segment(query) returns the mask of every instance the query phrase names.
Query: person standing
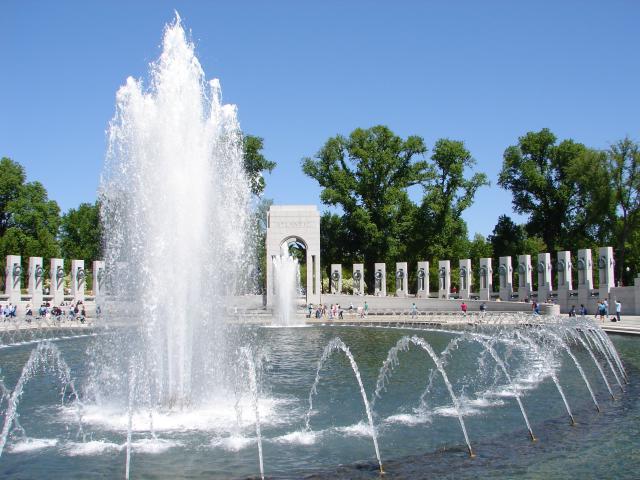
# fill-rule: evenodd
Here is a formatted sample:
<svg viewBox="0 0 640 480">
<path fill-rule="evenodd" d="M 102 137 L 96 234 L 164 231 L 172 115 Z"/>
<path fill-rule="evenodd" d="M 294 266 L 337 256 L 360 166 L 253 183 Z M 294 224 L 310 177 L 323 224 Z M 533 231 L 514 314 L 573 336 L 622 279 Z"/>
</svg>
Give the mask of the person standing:
<svg viewBox="0 0 640 480">
<path fill-rule="evenodd" d="M 369 308 L 368 304 L 365 300 L 364 305 L 364 317 L 366 317 L 368 316 L 368 312 Z"/>
<path fill-rule="evenodd" d="M 416 317 L 417 313 L 417 308 L 415 302 L 413 302 L 411 308 L 411 317 L 412 319 Z"/>
<path fill-rule="evenodd" d="M 598 314 L 596 315 L 599 315 L 602 322 L 604 322 L 604 320 L 606 316 L 606 309 L 605 305 L 603 301 L 600 301 L 598 304 Z"/>
<path fill-rule="evenodd" d="M 621 310 L 622 306 L 620 301 L 616 299 L 615 302 L 615 308 L 617 321 L 620 322 L 621 320 Z"/>
<path fill-rule="evenodd" d="M 461 309 L 463 313 L 464 316 L 466 316 L 467 312 L 467 304 L 463 301 L 461 304 Z"/>
</svg>

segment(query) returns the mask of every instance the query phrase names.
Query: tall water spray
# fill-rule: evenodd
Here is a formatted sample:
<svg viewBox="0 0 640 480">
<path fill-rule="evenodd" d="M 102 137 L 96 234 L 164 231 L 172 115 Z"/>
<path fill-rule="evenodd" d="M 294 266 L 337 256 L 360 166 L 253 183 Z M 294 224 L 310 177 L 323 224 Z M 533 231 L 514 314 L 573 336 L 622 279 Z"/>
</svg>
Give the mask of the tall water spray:
<svg viewBox="0 0 640 480">
<path fill-rule="evenodd" d="M 105 257 L 111 293 L 105 304 L 105 318 L 135 325 L 135 332 L 102 348 L 100 360 L 103 364 L 94 375 L 100 395 L 115 396 L 109 389 L 118 390 L 124 383 L 114 377 L 126 375 L 128 360 L 136 352 L 139 384 L 136 389 L 150 406 L 177 407 L 206 402 L 223 392 L 229 358 L 227 354 L 234 349 L 233 338 L 226 332 L 224 318 L 226 298 L 242 290 L 244 278 L 249 213 L 250 191 L 243 166 L 242 139 L 235 106 L 222 103 L 220 83 L 216 78 L 208 82 L 177 15 L 175 22 L 165 28 L 161 57 L 150 66 L 150 86 L 130 77 L 117 93 L 116 112 L 108 131 L 109 147 L 100 189 L 106 246 Z"/>
<path fill-rule="evenodd" d="M 281 245 L 281 254 L 273 259 L 274 282 L 276 287 L 274 307 L 275 311 L 275 320 L 277 324 L 287 326 L 298 324 L 296 317 L 296 303 L 300 289 L 300 273 L 298 260 L 289 254 L 288 246 L 286 242 Z"/>
</svg>

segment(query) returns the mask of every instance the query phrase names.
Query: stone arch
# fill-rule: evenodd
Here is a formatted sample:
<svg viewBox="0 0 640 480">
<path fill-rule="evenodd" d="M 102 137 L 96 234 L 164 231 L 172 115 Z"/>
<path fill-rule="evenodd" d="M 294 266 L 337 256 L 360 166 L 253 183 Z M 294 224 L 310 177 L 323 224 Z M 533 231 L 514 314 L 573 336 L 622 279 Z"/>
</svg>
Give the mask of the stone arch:
<svg viewBox="0 0 640 480">
<path fill-rule="evenodd" d="M 284 205 L 280 206 L 272 205 L 267 215 L 267 233 L 266 237 L 267 271 L 266 279 L 267 301 L 268 306 L 272 306 L 275 289 L 273 282 L 273 266 L 272 259 L 280 254 L 280 247 L 290 239 L 295 239 L 304 245 L 306 249 L 307 276 L 306 283 L 306 303 L 320 303 L 321 292 L 320 259 L 320 216 L 316 206 L 300 205 Z"/>
</svg>

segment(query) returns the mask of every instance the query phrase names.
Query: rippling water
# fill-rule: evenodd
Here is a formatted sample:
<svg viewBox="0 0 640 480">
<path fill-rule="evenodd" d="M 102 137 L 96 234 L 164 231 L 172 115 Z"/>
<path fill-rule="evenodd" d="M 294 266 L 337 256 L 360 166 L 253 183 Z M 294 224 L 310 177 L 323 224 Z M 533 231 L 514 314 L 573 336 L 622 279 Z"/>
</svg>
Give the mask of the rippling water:
<svg viewBox="0 0 640 480">
<path fill-rule="evenodd" d="M 477 456 L 469 459 L 462 434 L 442 379 L 432 373 L 433 364 L 417 348 L 402 353 L 385 390 L 375 403 L 375 422 L 379 437 L 380 453 L 389 478 L 636 478 L 640 467 L 640 389 L 637 384 L 640 365 L 640 338 L 612 337 L 631 377 L 625 393 L 615 392 L 618 399 L 612 402 L 595 367 L 584 350 L 574 349 L 593 386 L 603 412 L 597 413 L 584 385 L 567 357 L 557 354 L 553 363 L 578 424 L 571 428 L 562 401 L 547 374 L 529 353 L 496 346 L 522 392 L 522 399 L 538 442 L 532 444 L 509 386 L 479 345 L 463 344 L 453 352 L 445 366 L 456 394 L 460 396 L 468 433 Z M 265 359 L 260 380 L 260 400 L 265 472 L 268 478 L 377 478 L 378 472 L 369 428 L 355 378 L 348 360 L 336 351 L 321 371 L 309 432 L 303 430 L 310 389 L 323 348 L 332 338 L 339 336 L 350 349 L 357 363 L 370 400 L 382 363 L 391 347 L 404 335 L 417 333 L 441 353 L 453 336 L 447 333 L 376 328 L 311 327 L 294 329 L 259 328 L 245 332 L 243 336 L 259 347 Z M 125 463 L 126 413 L 101 404 L 83 406 L 85 442 L 79 437 L 72 404 L 60 405 L 59 386 L 52 375 L 41 374 L 28 384 L 18 410 L 26 436 L 14 435 L 0 459 L 0 475 L 9 478 L 123 478 Z M 235 399 L 221 398 L 194 411 L 154 412 L 152 435 L 148 412 L 138 412 L 134 418 L 131 478 L 236 478 L 257 477 L 259 473 L 255 432 L 250 397 L 240 398 L 239 428 Z M 99 337 L 56 342 L 81 386 L 89 368 L 86 351 Z M 33 347 L 27 346 L 0 350 L 0 363 L 6 386 L 13 386 Z"/>
</svg>

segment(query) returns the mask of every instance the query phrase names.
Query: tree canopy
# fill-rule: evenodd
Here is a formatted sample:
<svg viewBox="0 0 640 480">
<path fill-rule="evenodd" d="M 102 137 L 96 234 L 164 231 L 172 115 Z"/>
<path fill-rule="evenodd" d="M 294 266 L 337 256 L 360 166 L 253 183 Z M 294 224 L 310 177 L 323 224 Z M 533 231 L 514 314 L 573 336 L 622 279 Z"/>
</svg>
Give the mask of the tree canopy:
<svg viewBox="0 0 640 480">
<path fill-rule="evenodd" d="M 26 177 L 23 167 L 19 164 L 5 157 L 0 160 L 0 258 L 4 259 L 5 255 L 14 254 L 20 255 L 24 258 L 31 256 L 54 257 L 59 256 L 59 246 L 57 240 L 58 229 L 60 224 L 60 210 L 56 202 L 48 199 L 47 191 L 40 182 L 26 182 Z"/>
<path fill-rule="evenodd" d="M 68 259 L 83 259 L 87 262 L 98 259 L 102 257 L 102 229 L 100 219 L 100 206 L 98 202 L 93 203 L 95 204 L 83 203 L 76 209 L 71 209 L 62 216 L 60 231 L 60 244 L 63 258 Z"/>
<path fill-rule="evenodd" d="M 304 173 L 316 180 L 322 188 L 321 200 L 325 205 L 340 207 L 342 225 L 352 234 L 352 250 L 355 256 L 363 259 L 369 274 L 373 275 L 373 264 L 381 259 L 396 257 L 403 248 L 399 241 L 405 219 L 411 216 L 413 204 L 409 201 L 407 189 L 414 185 L 423 184 L 433 176 L 432 170 L 422 156 L 427 150 L 421 137 L 413 136 L 402 139 L 385 126 L 376 126 L 369 129 L 356 129 L 347 137 L 340 135 L 329 139 L 314 157 L 303 159 L 302 166 Z M 326 218 L 325 223 L 332 219 Z"/>
<path fill-rule="evenodd" d="M 340 135 L 329 139 L 314 157 L 302 159 L 303 172 L 315 180 L 322 187 L 321 199 L 324 204 L 336 208 L 339 212 L 323 216 L 322 233 L 325 253 L 332 258 L 340 256 L 342 261 L 361 260 L 365 265 L 366 275 L 372 276 L 375 262 L 387 261 L 414 260 L 421 256 L 464 250 L 468 244 L 466 226 L 460 214 L 471 205 L 477 189 L 488 183 L 485 174 L 476 174 L 469 178 L 465 176 L 467 170 L 474 165 L 474 160 L 462 142 L 446 139 L 436 142 L 430 161 L 424 156 L 428 149 L 420 136 L 410 136 L 404 139 L 396 135 L 386 126 L 375 126 L 368 129 L 357 128 L 347 137 Z M 410 199 L 409 188 L 419 186 L 424 193 L 419 206 Z M 346 246 L 346 252 L 335 252 L 338 242 Z M 367 285 L 373 285 L 372 278 L 367 278 Z"/>
</svg>

